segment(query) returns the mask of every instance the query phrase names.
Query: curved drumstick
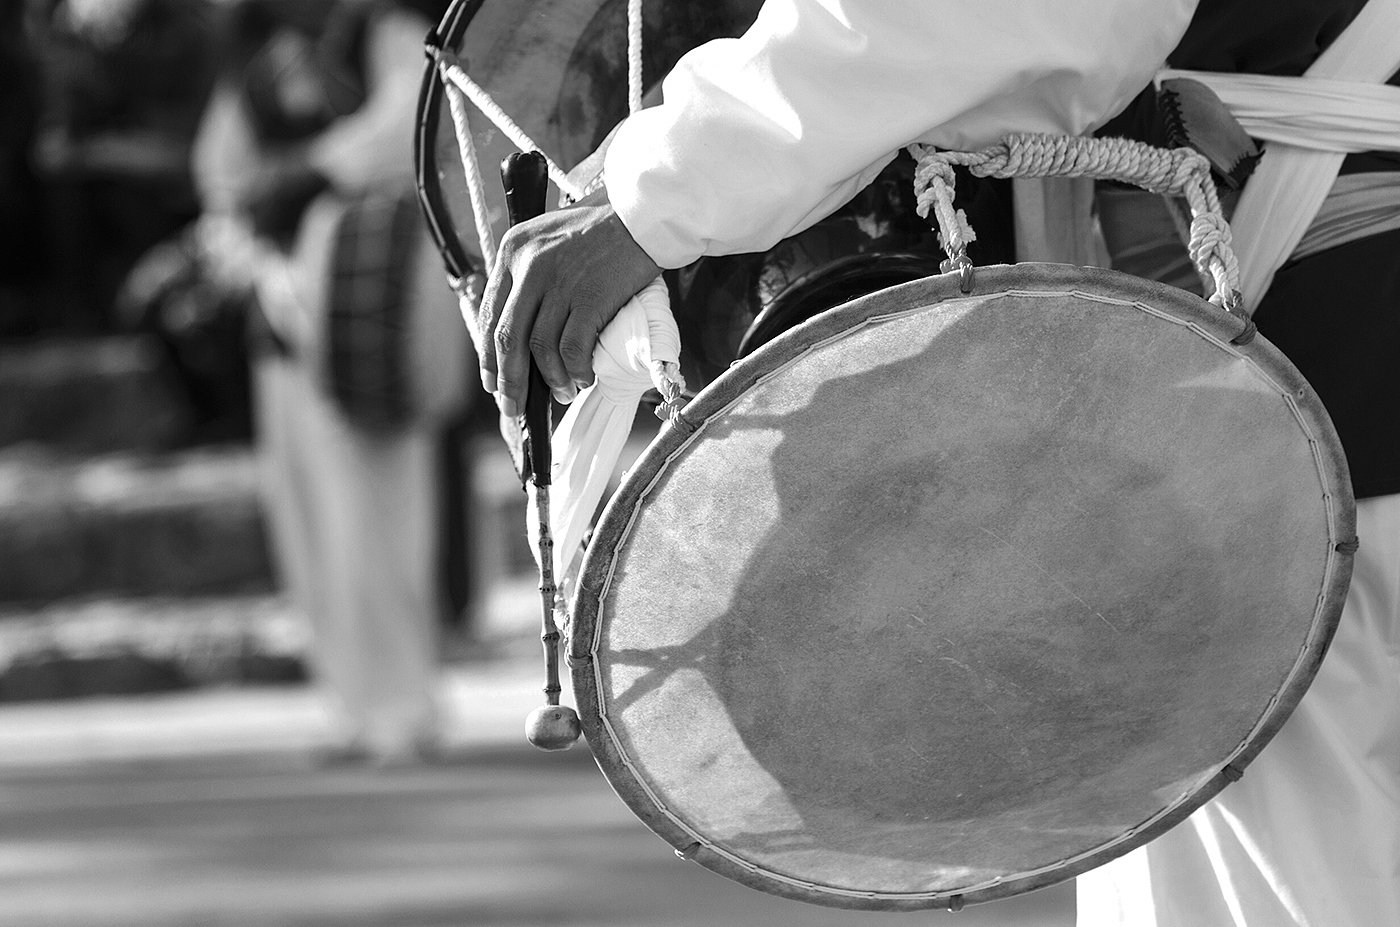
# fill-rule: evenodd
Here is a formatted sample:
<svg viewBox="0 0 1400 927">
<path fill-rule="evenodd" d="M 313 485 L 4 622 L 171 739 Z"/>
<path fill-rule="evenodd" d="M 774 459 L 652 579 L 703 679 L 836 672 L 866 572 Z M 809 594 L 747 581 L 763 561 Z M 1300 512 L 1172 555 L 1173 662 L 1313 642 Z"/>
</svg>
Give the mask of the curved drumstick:
<svg viewBox="0 0 1400 927">
<path fill-rule="evenodd" d="M 550 531 L 551 412 L 550 391 L 532 357 L 524 413 L 525 451 L 523 455 L 529 480 L 529 490 L 539 525 L 538 552 L 542 609 L 542 636 L 546 666 L 545 705 L 532 712 L 526 720 L 526 736 L 530 743 L 543 750 L 564 750 L 572 746 L 580 736 L 581 726 L 575 709 L 560 705 L 559 658 L 560 633 L 553 617 L 556 588 L 553 575 L 553 542 Z M 501 169 L 509 222 L 511 226 L 545 212 L 548 179 L 546 158 L 538 152 L 513 153 L 502 162 Z"/>
</svg>

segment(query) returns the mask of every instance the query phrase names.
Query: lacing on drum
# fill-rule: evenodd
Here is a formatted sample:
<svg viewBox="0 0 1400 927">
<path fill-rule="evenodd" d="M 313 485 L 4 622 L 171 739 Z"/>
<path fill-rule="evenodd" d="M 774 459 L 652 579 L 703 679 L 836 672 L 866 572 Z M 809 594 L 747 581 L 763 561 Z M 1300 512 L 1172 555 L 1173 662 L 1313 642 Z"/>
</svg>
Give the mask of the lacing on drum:
<svg viewBox="0 0 1400 927">
<path fill-rule="evenodd" d="M 427 50 L 437 66 L 449 107 L 466 179 L 481 250 L 488 275 L 495 263 L 496 245 L 485 203 L 485 194 L 466 106 L 467 99 L 500 130 L 521 152 L 538 151 L 544 155 L 550 179 L 572 200 L 581 199 L 588 191 L 572 182 L 567 175 L 543 150 L 495 101 L 490 94 L 469 76 L 460 58 L 449 50 L 429 45 Z M 628 70 L 628 111 L 633 114 L 642 108 L 642 33 L 643 21 L 642 0 L 628 0 L 627 12 Z"/>
<path fill-rule="evenodd" d="M 485 202 L 485 193 L 466 107 L 467 99 L 522 151 L 541 151 L 540 147 L 518 126 L 491 97 L 488 92 L 468 76 L 459 58 L 449 50 L 430 46 L 428 50 L 437 65 L 449 106 L 472 207 L 479 243 L 488 275 L 495 264 L 496 244 Z M 583 193 L 567 176 L 552 159 L 544 155 L 550 179 L 570 197 L 579 198 Z"/>
<path fill-rule="evenodd" d="M 521 151 L 538 151 L 544 156 L 549 177 L 570 200 L 579 200 L 602 184 L 596 182 L 580 188 L 495 101 L 488 92 L 469 76 L 461 59 L 450 50 L 430 45 L 427 50 L 436 64 L 447 100 L 465 176 L 485 272 L 489 274 L 494 266 L 498 249 L 490 218 L 467 107 L 468 100 L 484 115 Z M 643 75 L 643 0 L 628 0 L 627 15 L 628 100 L 630 114 L 642 109 Z M 664 400 L 657 415 L 667 421 L 673 421 L 683 403 L 684 382 L 678 364 L 658 362 L 651 364 L 651 380 Z M 453 279 L 452 286 L 460 295 L 464 293 L 464 281 Z"/>
</svg>

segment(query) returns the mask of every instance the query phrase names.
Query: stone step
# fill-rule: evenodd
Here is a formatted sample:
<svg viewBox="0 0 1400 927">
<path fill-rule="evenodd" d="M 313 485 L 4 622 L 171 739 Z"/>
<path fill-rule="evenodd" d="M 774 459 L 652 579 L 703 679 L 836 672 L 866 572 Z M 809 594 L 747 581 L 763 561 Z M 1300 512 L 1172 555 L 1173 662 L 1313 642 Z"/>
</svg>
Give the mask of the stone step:
<svg viewBox="0 0 1400 927">
<path fill-rule="evenodd" d="M 69 599 L 34 607 L 0 606 L 0 703 L 61 700 L 106 695 L 132 695 L 207 688 L 307 682 L 313 635 L 304 615 L 292 607 L 283 595 Z M 539 596 L 532 578 L 516 578 L 495 584 L 480 603 L 489 618 L 466 635 L 444 627 L 438 654 L 445 665 L 508 659 L 533 664 L 540 660 Z"/>
<path fill-rule="evenodd" d="M 79 596 L 193 596 L 264 592 L 273 588 L 272 574 L 256 487 L 256 466 L 252 450 L 245 446 L 203 448 L 164 454 L 119 453 L 88 459 L 73 459 L 34 445 L 20 445 L 0 451 L 0 603 L 35 603 Z"/>
<path fill-rule="evenodd" d="M 0 608 L 0 702 L 47 700 L 104 695 L 122 695 L 227 685 L 303 682 L 306 677 L 304 661 L 310 635 L 304 619 L 277 596 L 257 595 L 224 597 L 67 600 L 32 609 Z"/>
<path fill-rule="evenodd" d="M 102 453 L 124 449 L 150 449 L 172 446 L 189 433 L 193 414 L 177 383 L 159 341 L 148 335 L 122 335 L 90 338 L 0 342 L 0 447 L 27 441 L 39 442 L 77 453 Z"/>
</svg>

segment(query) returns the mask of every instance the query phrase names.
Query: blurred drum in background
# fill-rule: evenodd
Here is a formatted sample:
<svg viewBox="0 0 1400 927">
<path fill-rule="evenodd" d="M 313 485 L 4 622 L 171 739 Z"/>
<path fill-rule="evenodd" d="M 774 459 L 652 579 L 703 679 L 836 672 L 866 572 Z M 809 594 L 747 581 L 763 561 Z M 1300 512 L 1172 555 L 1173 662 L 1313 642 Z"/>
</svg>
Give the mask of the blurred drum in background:
<svg viewBox="0 0 1400 927">
<path fill-rule="evenodd" d="M 362 428 L 378 432 L 398 430 L 417 422 L 438 423 L 449 420 L 463 409 L 466 396 L 466 368 L 470 362 L 464 335 L 446 290 L 424 284 L 425 265 L 435 261 L 417 206 L 408 190 L 360 195 L 347 204 L 335 228 L 321 361 L 325 385 L 346 416 Z"/>
</svg>

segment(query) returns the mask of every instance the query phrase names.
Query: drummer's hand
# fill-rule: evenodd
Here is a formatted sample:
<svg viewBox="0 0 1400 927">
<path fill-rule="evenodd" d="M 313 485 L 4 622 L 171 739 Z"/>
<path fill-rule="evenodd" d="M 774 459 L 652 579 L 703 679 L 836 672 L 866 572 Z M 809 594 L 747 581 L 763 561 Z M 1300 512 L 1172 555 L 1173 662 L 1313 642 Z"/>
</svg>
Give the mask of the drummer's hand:
<svg viewBox="0 0 1400 927">
<path fill-rule="evenodd" d="M 509 230 L 501 242 L 497 262 L 478 307 L 476 321 L 483 387 L 496 394 L 502 413 L 511 417 L 523 410 L 529 371 L 529 358 L 532 353 L 546 382 L 561 401 L 571 400 L 577 390 L 593 382 L 592 356 L 599 335 L 624 303 L 662 272 L 631 236 L 608 202 L 605 191 L 598 191 L 574 205 L 528 220 Z"/>
</svg>

